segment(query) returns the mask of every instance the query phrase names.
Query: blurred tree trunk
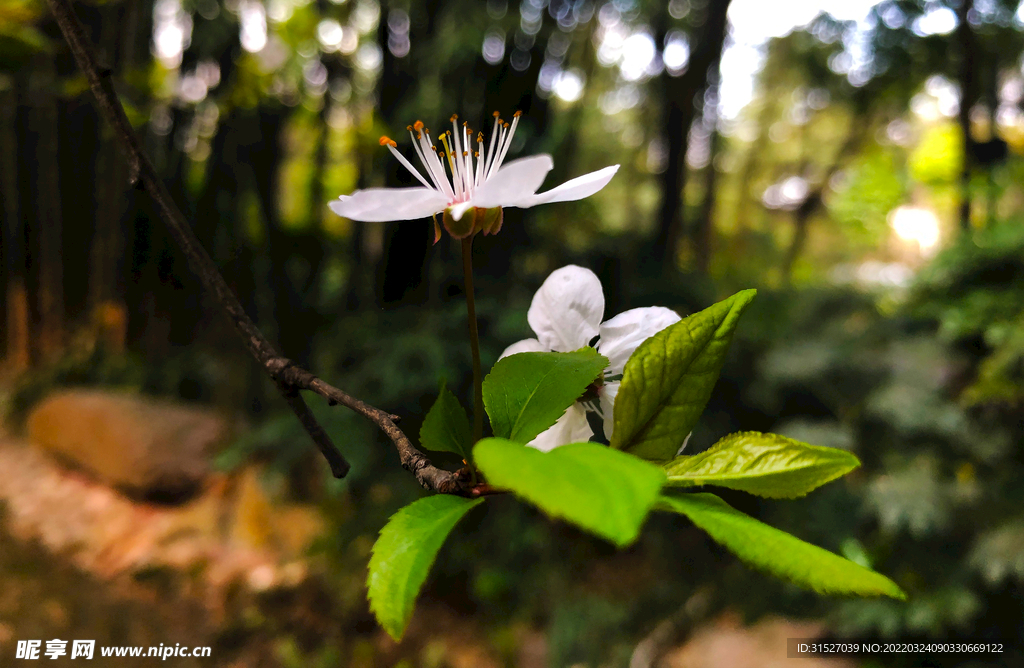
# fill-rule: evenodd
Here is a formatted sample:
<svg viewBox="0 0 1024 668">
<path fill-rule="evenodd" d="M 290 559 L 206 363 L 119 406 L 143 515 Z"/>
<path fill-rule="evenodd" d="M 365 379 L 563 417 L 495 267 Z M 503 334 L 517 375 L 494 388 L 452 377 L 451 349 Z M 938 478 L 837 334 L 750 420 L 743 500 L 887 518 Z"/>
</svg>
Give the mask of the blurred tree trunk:
<svg viewBox="0 0 1024 668">
<path fill-rule="evenodd" d="M 38 285 L 37 302 L 39 325 L 38 343 L 41 355 L 48 358 L 59 354 L 64 342 L 64 306 L 62 240 L 63 225 L 61 203 L 57 97 L 56 93 L 57 83 L 53 60 L 47 56 L 40 60 L 33 75 L 34 82 L 30 84 L 30 130 L 37 137 L 34 154 L 34 183 L 37 225 L 33 235 L 37 256 Z"/>
<path fill-rule="evenodd" d="M 19 135 L 17 126 L 18 104 L 16 90 L 10 89 L 0 94 L 0 198 L 3 202 L 2 212 L 4 217 L 0 240 L 6 309 L 3 315 L 7 363 L 11 371 L 18 373 L 27 369 L 31 363 L 29 302 L 26 281 L 26 270 L 27 264 L 24 221 L 21 217 L 18 176 Z"/>
<path fill-rule="evenodd" d="M 782 279 L 785 285 L 791 284 L 792 270 L 806 244 L 811 219 L 824 207 L 824 196 L 831 180 L 849 158 L 859 153 L 864 143 L 872 134 L 874 126 L 870 119 L 861 114 L 856 114 L 842 145 L 829 164 L 819 176 L 812 181 L 812 186 L 806 198 L 795 210 L 792 218 L 794 230 L 792 239 L 783 259 L 782 272 Z"/>
<path fill-rule="evenodd" d="M 129 206 L 133 199 L 129 194 L 127 166 L 107 125 L 96 119 L 101 140 L 94 163 L 96 209 L 94 231 L 89 249 L 87 310 L 92 318 L 98 334 L 109 348 L 115 351 L 123 350 L 126 343 L 128 310 L 125 301 L 125 285 L 123 275 L 125 264 L 125 227 L 135 208 Z M 119 79 L 148 64 L 150 59 L 149 40 L 151 32 L 152 0 L 110 6 L 103 15 L 101 44 L 106 45 L 106 60 Z"/>
<path fill-rule="evenodd" d="M 975 58 L 977 46 L 975 42 L 975 37 L 968 18 L 973 6 L 973 0 L 961 0 L 957 9 L 958 23 L 955 33 L 959 56 L 959 73 L 960 101 L 958 113 L 958 123 L 962 132 L 964 150 L 959 182 L 960 189 L 959 220 L 962 231 L 968 231 L 971 226 L 971 207 L 970 188 L 971 172 L 973 167 L 970 112 L 978 96 L 977 83 L 975 79 Z"/>
<path fill-rule="evenodd" d="M 368 254 L 366 249 L 367 241 L 365 231 L 367 223 L 353 221 L 348 245 L 350 269 L 345 299 L 345 310 L 352 312 L 357 311 L 369 303 L 374 293 L 371 282 L 367 280 Z M 367 174 L 371 171 L 372 160 L 361 152 L 358 157 L 359 165 L 359 173 L 356 184 L 357 190 L 368 186 Z"/>
<path fill-rule="evenodd" d="M 321 323 L 317 312 L 314 288 L 318 283 L 324 252 L 318 233 L 320 226 L 301 231 L 286 230 L 282 224 L 279 199 L 281 166 L 284 156 L 282 141 L 283 131 L 290 112 L 285 106 L 264 106 L 259 109 L 257 141 L 248 147 L 247 154 L 267 231 L 268 276 L 272 295 L 272 315 L 277 331 L 277 337 L 283 354 L 302 366 L 309 366 L 312 350 L 313 334 Z M 315 216 L 322 220 L 322 186 L 321 194 L 310 203 Z M 320 177 L 314 172 L 314 181 Z"/>
<path fill-rule="evenodd" d="M 707 89 L 710 71 L 718 69 L 726 35 L 728 10 L 731 0 L 710 0 L 705 8 L 707 14 L 700 34 L 692 51 L 687 71 L 681 75 L 673 77 L 665 70 L 659 77 L 663 107 L 663 133 L 667 150 L 666 168 L 661 175 L 658 227 L 653 254 L 663 271 L 671 270 L 675 265 L 683 225 L 682 212 L 686 171 L 685 158 L 688 146 L 688 133 L 694 119 L 703 109 L 702 93 Z M 658 14 L 656 31 L 658 43 L 663 47 L 669 30 L 667 9 L 662 8 Z"/>
<path fill-rule="evenodd" d="M 403 58 L 396 57 L 389 47 L 389 22 L 387 9 L 383 12 L 378 29 L 378 44 L 383 54 L 382 72 L 378 83 L 379 109 L 385 123 L 397 131 L 417 119 L 402 119 L 398 117 L 405 101 L 417 93 L 417 76 L 434 49 L 435 41 L 447 38 L 436 34 L 435 26 L 446 5 L 445 0 L 426 0 L 411 8 L 409 32 L 410 50 Z M 384 304 L 421 304 L 428 300 L 429 289 L 426 262 L 434 237 L 432 224 L 421 221 L 398 223 L 387 223 L 384 232 L 384 251 L 380 262 L 377 280 L 379 301 Z M 395 160 L 386 161 L 386 186 L 391 187 L 412 185 L 416 182 Z M 445 124 L 438 118 L 439 127 L 433 128 L 435 137 L 439 136 Z"/>
<path fill-rule="evenodd" d="M 705 276 L 709 271 L 713 248 L 715 206 L 717 194 L 717 170 L 716 163 L 721 147 L 721 137 L 717 127 L 718 119 L 717 110 L 713 111 L 705 110 L 704 122 L 710 126 L 708 163 L 704 175 L 704 191 L 700 210 L 691 232 L 694 255 L 694 269 Z M 716 71 L 710 78 L 708 89 L 708 97 L 717 100 L 719 85 L 719 77 Z"/>
<path fill-rule="evenodd" d="M 717 127 L 713 127 L 709 139 L 709 146 L 710 158 L 704 176 L 704 191 L 701 208 L 692 230 L 692 240 L 694 252 L 694 269 L 701 274 L 705 274 L 709 272 L 713 249 L 715 206 L 717 194 L 717 168 L 715 164 L 715 158 L 719 155 L 721 144 L 721 138 Z"/>
<path fill-rule="evenodd" d="M 522 71 L 512 68 L 510 55 L 506 55 L 499 65 L 489 65 L 478 50 L 474 60 L 474 76 L 494 82 L 487 89 L 481 117 L 473 120 L 481 123 L 480 129 L 485 135 L 485 141 L 489 141 L 494 126 L 491 112 L 498 111 L 503 119 L 510 119 L 514 111 L 523 111 L 516 137 L 525 139 L 519 152 L 506 156 L 506 161 L 541 152 L 554 152 L 545 143 L 552 120 L 550 100 L 536 94 L 538 82 L 547 46 L 539 37 L 560 29 L 555 25 L 550 10 L 541 13 L 542 24 L 529 50 L 530 62 Z M 517 208 L 505 208 L 501 234 L 494 236 L 478 235 L 474 241 L 474 255 L 487 258 L 486 263 L 476 262 L 473 273 L 478 277 L 477 290 L 484 291 L 486 283 L 481 284 L 479 278 L 501 280 L 512 271 L 514 254 L 520 249 L 533 246 L 535 242 L 524 222 L 531 215 L 530 211 Z M 565 157 L 560 147 L 556 152 L 553 171 L 547 176 L 543 190 L 563 181 L 556 175 L 560 171 L 569 174 L 572 155 Z M 461 287 L 461 265 L 459 251 L 449 252 L 458 245 L 452 244 L 441 252 L 450 259 L 447 285 L 451 287 L 453 278 Z M 551 267 L 559 266 L 556 255 L 565 251 L 565 245 L 547 243 L 545 247 Z M 575 141 L 575 133 L 571 133 L 570 141 Z M 511 33 L 506 41 L 513 42 Z M 460 75 L 454 73 L 449 75 L 453 78 Z"/>
<path fill-rule="evenodd" d="M 793 215 L 793 236 L 784 256 L 782 274 L 784 284 L 789 285 L 792 280 L 792 272 L 796 261 L 802 253 L 807 241 L 810 220 L 823 204 L 823 188 L 817 188 L 809 194 L 805 200 L 798 206 Z"/>
</svg>

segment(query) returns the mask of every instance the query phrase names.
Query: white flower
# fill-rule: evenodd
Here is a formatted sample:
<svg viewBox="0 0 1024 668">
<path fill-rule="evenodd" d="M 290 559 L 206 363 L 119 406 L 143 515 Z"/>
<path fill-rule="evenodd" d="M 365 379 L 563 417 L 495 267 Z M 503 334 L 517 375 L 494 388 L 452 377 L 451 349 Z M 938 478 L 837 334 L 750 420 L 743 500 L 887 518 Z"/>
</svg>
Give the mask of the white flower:
<svg viewBox="0 0 1024 668">
<path fill-rule="evenodd" d="M 534 296 L 528 314 L 528 322 L 538 338 L 524 340 L 511 345 L 502 353 L 502 357 L 524 352 L 570 352 L 591 344 L 595 336 L 599 339 L 596 345 L 598 352 L 608 358 L 609 363 L 603 374 L 603 382 L 596 387 L 596 399 L 590 390 L 568 409 L 556 423 L 528 444 L 545 452 L 561 445 L 589 440 L 593 433 L 586 419 L 586 410 L 595 412 L 602 417 L 605 436 L 611 440 L 614 416 L 613 408 L 625 364 L 637 347 L 648 338 L 680 320 L 680 316 L 670 309 L 662 307 L 635 308 L 624 312 L 603 323 L 604 297 L 600 281 L 591 270 L 570 264 L 557 270 L 548 277 Z"/>
<path fill-rule="evenodd" d="M 329 203 L 330 208 L 339 215 L 358 221 L 377 222 L 421 219 L 449 210 L 451 217 L 457 222 L 469 208 L 529 207 L 539 204 L 583 199 L 602 189 L 617 171 L 618 164 L 576 178 L 543 193 L 536 192 L 553 166 L 552 157 L 544 154 L 518 159 L 503 165 L 520 117 L 517 111 L 511 124 L 501 120 L 495 111 L 495 127 L 487 146 L 481 132 L 476 136 L 477 150 L 472 149 L 472 132 L 464 122 L 460 131 L 456 115 L 451 118 L 454 132 L 448 131 L 440 135 L 443 151 L 433 145 L 429 131 L 420 120 L 408 128 L 415 150 L 426 177 L 396 150 L 397 143 L 385 136 L 380 141 L 424 187 L 361 189 Z"/>
</svg>

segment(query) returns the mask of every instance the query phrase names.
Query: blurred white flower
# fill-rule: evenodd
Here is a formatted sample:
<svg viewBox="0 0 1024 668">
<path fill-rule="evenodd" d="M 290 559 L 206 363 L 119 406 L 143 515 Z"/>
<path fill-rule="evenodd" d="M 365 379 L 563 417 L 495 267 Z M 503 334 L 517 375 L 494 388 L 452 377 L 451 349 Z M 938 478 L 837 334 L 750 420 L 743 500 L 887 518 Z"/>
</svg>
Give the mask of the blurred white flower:
<svg viewBox="0 0 1024 668">
<path fill-rule="evenodd" d="M 592 411 L 602 417 L 605 436 L 610 439 L 613 431 L 614 405 L 624 367 L 630 356 L 643 341 L 682 319 L 676 312 L 664 307 L 645 307 L 628 310 L 602 323 L 604 298 L 599 278 L 588 269 L 570 264 L 551 273 L 534 296 L 527 317 L 531 328 L 538 337 L 511 344 L 500 357 L 526 352 L 571 352 L 588 345 L 597 336 L 596 350 L 610 360 L 600 379 L 551 427 L 537 436 L 529 445 L 545 452 L 564 444 L 588 441 L 593 434 L 586 417 L 586 411 Z"/>
</svg>

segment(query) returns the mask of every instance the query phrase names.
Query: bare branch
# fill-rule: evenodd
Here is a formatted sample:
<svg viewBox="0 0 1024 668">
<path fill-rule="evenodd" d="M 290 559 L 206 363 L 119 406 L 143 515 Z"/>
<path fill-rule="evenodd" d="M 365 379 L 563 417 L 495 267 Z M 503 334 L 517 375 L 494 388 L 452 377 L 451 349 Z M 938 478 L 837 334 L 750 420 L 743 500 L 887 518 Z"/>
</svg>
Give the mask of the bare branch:
<svg viewBox="0 0 1024 668">
<path fill-rule="evenodd" d="M 68 0 L 48 0 L 51 9 L 77 63 L 86 75 L 101 112 L 111 125 L 128 162 L 131 183 L 150 194 L 171 234 L 186 256 L 190 267 L 232 321 L 250 352 L 275 382 L 287 402 L 328 462 L 335 477 L 345 477 L 350 467 L 300 396 L 298 390 L 308 390 L 323 396 L 332 404 L 341 404 L 372 420 L 393 442 L 399 453 L 403 467 L 413 473 L 423 487 L 439 492 L 474 495 L 479 493 L 455 473 L 437 468 L 418 450 L 395 424 L 397 417 L 367 404 L 322 380 L 280 355 L 249 317 L 194 234 L 190 225 L 173 201 L 169 193 L 142 149 L 114 89 L 109 69 L 98 67 L 94 49 Z"/>
</svg>

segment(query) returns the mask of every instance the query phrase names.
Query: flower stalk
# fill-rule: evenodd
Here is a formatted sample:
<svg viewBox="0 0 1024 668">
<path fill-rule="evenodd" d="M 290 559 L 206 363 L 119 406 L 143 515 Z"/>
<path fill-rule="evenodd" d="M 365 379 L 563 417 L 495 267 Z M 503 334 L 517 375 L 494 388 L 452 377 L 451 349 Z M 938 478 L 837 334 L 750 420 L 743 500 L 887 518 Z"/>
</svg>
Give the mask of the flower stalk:
<svg viewBox="0 0 1024 668">
<path fill-rule="evenodd" d="M 483 417 L 482 376 L 479 346 L 479 337 L 475 306 L 472 260 L 472 242 L 474 234 L 461 239 L 464 280 L 464 286 L 467 308 L 471 350 L 472 356 L 474 404 L 473 415 L 473 444 L 483 437 Z"/>
</svg>

